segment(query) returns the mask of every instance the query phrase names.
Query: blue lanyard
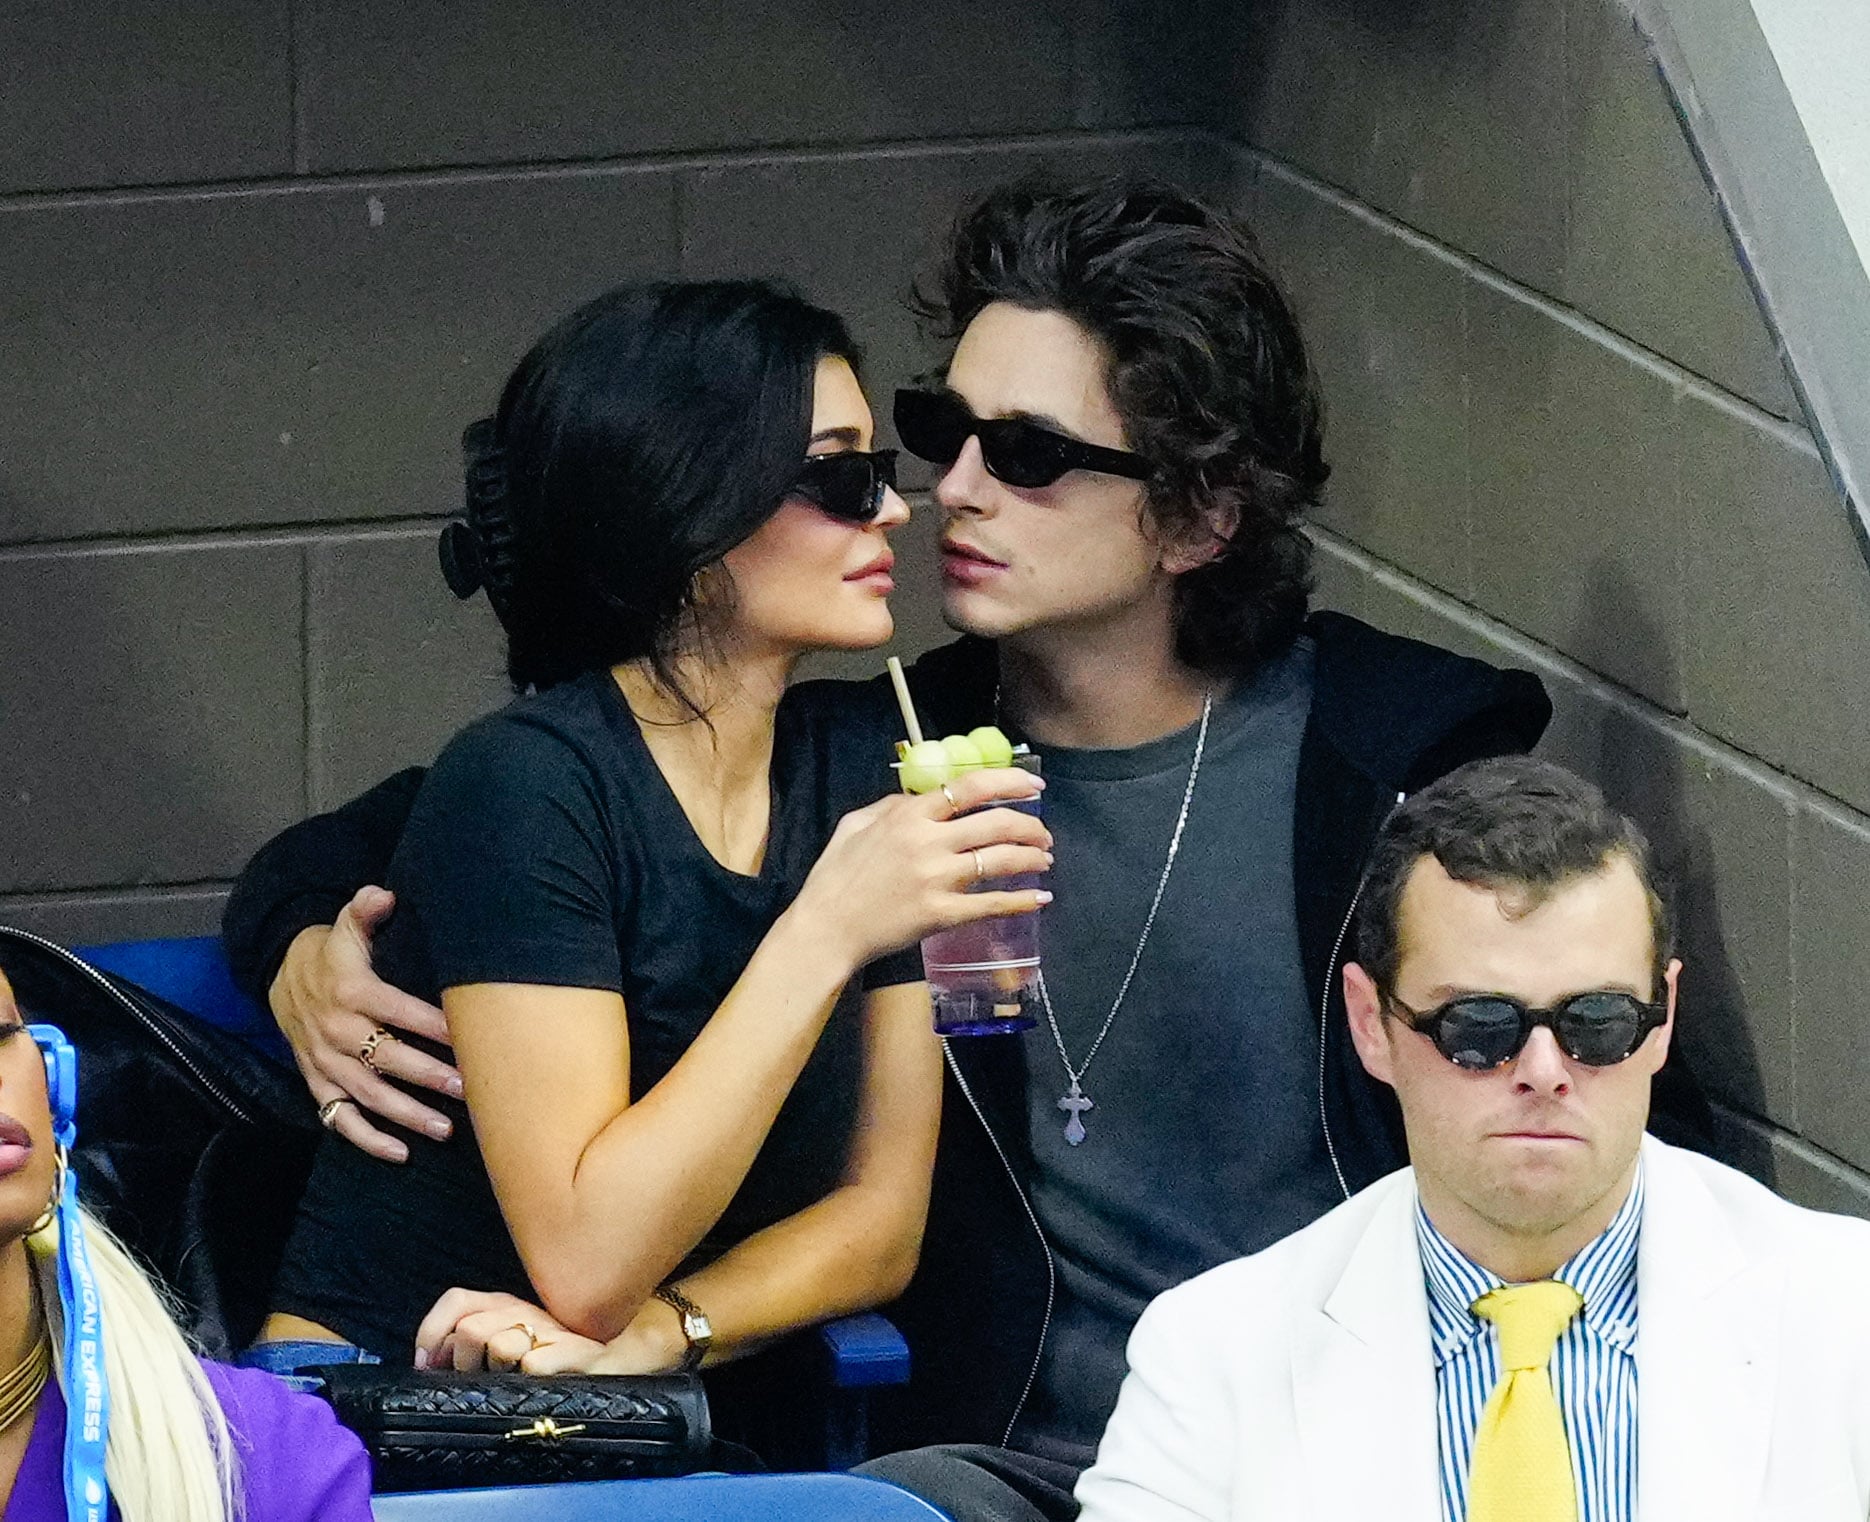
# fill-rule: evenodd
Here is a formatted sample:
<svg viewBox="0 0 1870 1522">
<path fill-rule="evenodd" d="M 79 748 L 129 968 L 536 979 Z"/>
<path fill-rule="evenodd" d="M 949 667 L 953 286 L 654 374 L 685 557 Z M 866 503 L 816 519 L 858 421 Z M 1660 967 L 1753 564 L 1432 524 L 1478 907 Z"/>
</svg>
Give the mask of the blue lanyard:
<svg viewBox="0 0 1870 1522">
<path fill-rule="evenodd" d="M 109 1498 L 105 1472 L 109 1411 L 98 1291 L 79 1215 L 74 1172 L 67 1166 L 64 1172 L 58 1210 L 59 1250 L 58 1283 L 65 1324 L 63 1366 L 68 1405 L 64 1450 L 64 1479 L 68 1522 L 105 1522 Z M 69 1142 L 62 1133 L 58 1139 L 62 1150 Z"/>
<path fill-rule="evenodd" d="M 57 1277 L 64 1324 L 62 1368 L 67 1407 L 64 1441 L 64 1483 L 68 1522 L 105 1522 L 110 1501 L 105 1466 L 109 1420 L 109 1400 L 99 1297 L 78 1204 L 76 1177 L 68 1162 L 76 1140 L 77 1052 L 57 1026 L 34 1023 L 26 1027 L 45 1061 L 48 1099 L 58 1160 L 58 1254 Z"/>
</svg>

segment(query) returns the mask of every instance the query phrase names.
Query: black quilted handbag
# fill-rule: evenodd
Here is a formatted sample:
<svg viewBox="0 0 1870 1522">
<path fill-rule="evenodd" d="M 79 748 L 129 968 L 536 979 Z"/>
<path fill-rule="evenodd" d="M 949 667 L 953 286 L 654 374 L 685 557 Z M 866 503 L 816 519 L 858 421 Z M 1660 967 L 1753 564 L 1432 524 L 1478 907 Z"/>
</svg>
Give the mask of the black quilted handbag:
<svg viewBox="0 0 1870 1522">
<path fill-rule="evenodd" d="M 693 1375 L 618 1376 L 580 1375 L 553 1376 L 390 1369 L 380 1365 L 347 1364 L 301 1370 L 319 1380 L 340 1421 L 361 1437 L 372 1458 L 375 1491 L 402 1491 L 677 1475 L 716 1465 L 707 1401 L 701 1380 Z"/>
</svg>

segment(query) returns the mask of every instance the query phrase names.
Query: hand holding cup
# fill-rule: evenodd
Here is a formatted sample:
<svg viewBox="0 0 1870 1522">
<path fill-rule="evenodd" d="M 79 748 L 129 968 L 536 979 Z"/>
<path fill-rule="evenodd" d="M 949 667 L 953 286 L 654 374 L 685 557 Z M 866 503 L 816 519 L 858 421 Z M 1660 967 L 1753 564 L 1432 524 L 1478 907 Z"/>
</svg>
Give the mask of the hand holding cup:
<svg viewBox="0 0 1870 1522">
<path fill-rule="evenodd" d="M 1036 816 L 997 803 L 1032 803 L 1043 787 L 1043 780 L 1014 767 L 963 771 L 926 793 L 892 795 L 843 817 L 809 876 L 794 907 L 812 914 L 831 938 L 829 945 L 850 957 L 853 970 L 884 954 L 916 942 L 932 932 L 975 921 L 1030 913 L 1050 900 L 1050 893 L 1035 887 L 970 892 L 978 881 L 1043 873 L 1051 864 L 1051 835 Z"/>
</svg>

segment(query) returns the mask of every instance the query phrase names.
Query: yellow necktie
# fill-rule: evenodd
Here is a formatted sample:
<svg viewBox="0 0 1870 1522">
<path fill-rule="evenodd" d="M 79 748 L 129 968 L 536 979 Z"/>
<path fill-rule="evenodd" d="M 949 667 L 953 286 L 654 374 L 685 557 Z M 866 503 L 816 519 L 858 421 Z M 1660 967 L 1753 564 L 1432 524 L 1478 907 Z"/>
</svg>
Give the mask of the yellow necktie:
<svg viewBox="0 0 1870 1522">
<path fill-rule="evenodd" d="M 1576 1494 L 1564 1422 L 1546 1370 L 1558 1338 L 1579 1311 L 1583 1299 L 1569 1286 L 1554 1279 L 1496 1289 L 1473 1303 L 1474 1314 L 1492 1321 L 1498 1330 L 1502 1373 L 1481 1414 L 1472 1455 L 1468 1496 L 1468 1522 L 1577 1522 Z"/>
</svg>

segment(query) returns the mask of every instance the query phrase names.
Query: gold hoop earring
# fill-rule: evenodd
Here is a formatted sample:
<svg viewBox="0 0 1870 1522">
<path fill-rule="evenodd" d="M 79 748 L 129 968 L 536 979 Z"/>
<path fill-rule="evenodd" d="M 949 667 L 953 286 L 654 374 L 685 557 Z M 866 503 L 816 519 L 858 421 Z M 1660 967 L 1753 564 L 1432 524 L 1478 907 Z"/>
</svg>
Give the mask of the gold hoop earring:
<svg viewBox="0 0 1870 1522">
<path fill-rule="evenodd" d="M 28 1227 L 26 1236 L 35 1236 L 47 1230 L 56 1220 L 59 1206 L 64 1190 L 64 1185 L 68 1167 L 67 1152 L 61 1145 L 55 1153 L 55 1179 L 53 1191 L 46 1207 L 39 1217 Z"/>
</svg>

